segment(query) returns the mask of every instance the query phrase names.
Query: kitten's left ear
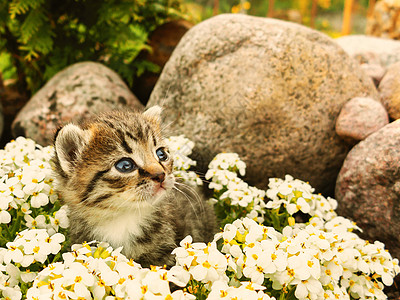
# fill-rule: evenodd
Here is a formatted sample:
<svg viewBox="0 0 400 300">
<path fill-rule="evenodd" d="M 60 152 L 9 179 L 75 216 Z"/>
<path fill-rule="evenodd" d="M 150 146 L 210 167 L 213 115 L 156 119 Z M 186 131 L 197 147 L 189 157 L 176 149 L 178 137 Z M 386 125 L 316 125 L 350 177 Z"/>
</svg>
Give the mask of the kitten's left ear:
<svg viewBox="0 0 400 300">
<path fill-rule="evenodd" d="M 157 126 L 160 127 L 161 123 L 161 115 L 162 109 L 160 106 L 156 105 L 149 108 L 144 112 L 143 111 L 143 116 L 146 117 L 146 118 Z"/>
</svg>

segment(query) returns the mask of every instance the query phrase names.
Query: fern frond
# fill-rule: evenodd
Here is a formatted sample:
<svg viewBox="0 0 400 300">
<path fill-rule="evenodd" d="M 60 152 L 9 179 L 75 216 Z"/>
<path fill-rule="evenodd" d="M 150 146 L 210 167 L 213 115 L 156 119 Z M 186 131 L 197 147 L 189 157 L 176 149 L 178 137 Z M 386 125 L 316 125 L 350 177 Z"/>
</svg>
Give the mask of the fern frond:
<svg viewBox="0 0 400 300">
<path fill-rule="evenodd" d="M 40 56 L 48 54 L 52 50 L 53 46 L 53 32 L 48 24 L 43 24 L 31 37 L 28 43 L 19 47 L 19 49 L 26 53 L 24 58 L 28 61 L 30 61 L 33 59 L 39 58 Z"/>
<path fill-rule="evenodd" d="M 14 0 L 10 3 L 9 8 L 10 18 L 13 19 L 17 16 L 15 15 L 21 15 L 27 13 L 30 9 L 34 9 L 40 6 L 44 3 L 45 0 Z"/>
<path fill-rule="evenodd" d="M 47 16 L 44 13 L 42 8 L 35 8 L 37 9 L 30 10 L 27 16 L 23 22 L 21 26 L 21 30 L 20 41 L 25 44 L 26 43 L 30 40 L 35 33 L 40 29 L 47 20 Z"/>
<path fill-rule="evenodd" d="M 53 46 L 53 33 L 49 24 L 44 24 L 32 37 L 30 40 L 30 44 L 32 48 L 33 49 L 39 52 L 43 55 L 47 54 L 52 50 Z"/>
</svg>

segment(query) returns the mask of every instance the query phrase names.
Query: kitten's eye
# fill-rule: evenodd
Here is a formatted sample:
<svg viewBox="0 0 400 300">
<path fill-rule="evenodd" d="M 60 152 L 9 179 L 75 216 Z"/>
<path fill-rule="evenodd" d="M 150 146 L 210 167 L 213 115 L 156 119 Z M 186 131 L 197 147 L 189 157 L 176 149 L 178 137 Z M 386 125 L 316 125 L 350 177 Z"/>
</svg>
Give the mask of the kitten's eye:
<svg viewBox="0 0 400 300">
<path fill-rule="evenodd" d="M 124 173 L 128 173 L 133 171 L 138 168 L 134 161 L 130 158 L 121 158 L 115 165 L 115 167 L 119 172 Z"/>
<path fill-rule="evenodd" d="M 168 159 L 168 155 L 164 148 L 159 148 L 158 150 L 157 148 L 156 154 L 160 161 L 166 161 Z"/>
</svg>

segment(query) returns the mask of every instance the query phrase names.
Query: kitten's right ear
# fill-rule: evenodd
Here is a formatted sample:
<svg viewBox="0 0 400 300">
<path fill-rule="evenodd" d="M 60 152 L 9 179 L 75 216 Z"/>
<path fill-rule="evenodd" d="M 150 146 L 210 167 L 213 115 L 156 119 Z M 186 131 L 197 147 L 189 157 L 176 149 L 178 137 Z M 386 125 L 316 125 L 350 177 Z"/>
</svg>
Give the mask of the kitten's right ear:
<svg viewBox="0 0 400 300">
<path fill-rule="evenodd" d="M 156 126 L 160 127 L 161 121 L 161 119 L 162 107 L 156 105 L 149 108 L 145 111 L 143 112 L 143 116 L 145 117 Z"/>
<path fill-rule="evenodd" d="M 90 138 L 90 133 L 88 130 L 84 130 L 77 126 L 73 124 L 68 124 L 59 130 L 56 135 L 55 140 L 55 150 L 61 167 L 64 172 L 68 175 L 72 174 L 72 170 L 76 163 L 79 159 L 82 151 L 85 146 Z"/>
</svg>

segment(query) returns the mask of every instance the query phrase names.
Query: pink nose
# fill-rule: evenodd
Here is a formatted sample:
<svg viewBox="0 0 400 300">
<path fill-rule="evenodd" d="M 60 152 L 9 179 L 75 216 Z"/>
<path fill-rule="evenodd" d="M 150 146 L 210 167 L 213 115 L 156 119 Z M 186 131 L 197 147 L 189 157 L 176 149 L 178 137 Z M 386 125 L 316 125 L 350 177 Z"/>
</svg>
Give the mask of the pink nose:
<svg viewBox="0 0 400 300">
<path fill-rule="evenodd" d="M 155 181 L 161 183 L 163 182 L 165 178 L 165 173 L 163 172 L 159 172 L 161 173 L 151 174 L 151 177 L 150 178 Z"/>
</svg>

